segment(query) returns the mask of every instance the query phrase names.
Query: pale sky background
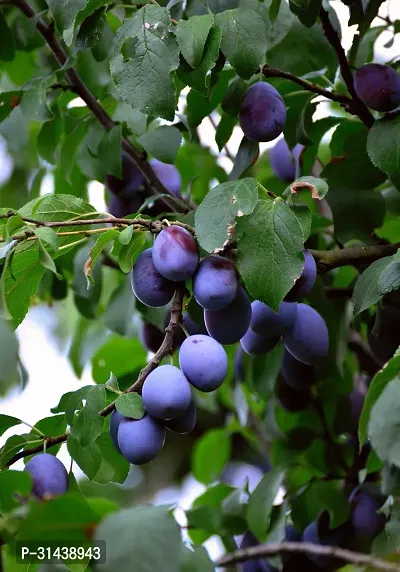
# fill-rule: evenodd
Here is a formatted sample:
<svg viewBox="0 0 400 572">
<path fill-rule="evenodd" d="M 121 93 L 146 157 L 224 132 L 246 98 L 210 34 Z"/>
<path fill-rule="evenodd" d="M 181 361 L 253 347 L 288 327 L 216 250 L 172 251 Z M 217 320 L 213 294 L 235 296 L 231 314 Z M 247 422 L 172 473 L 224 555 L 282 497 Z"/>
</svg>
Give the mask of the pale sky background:
<svg viewBox="0 0 400 572">
<path fill-rule="evenodd" d="M 50 414 L 50 408 L 55 406 L 64 392 L 75 390 L 82 386 L 92 383 L 90 370 L 86 370 L 81 380 L 77 379 L 64 354 L 60 352 L 51 333 L 56 325 L 55 313 L 45 306 L 32 308 L 23 322 L 17 330 L 20 347 L 20 356 L 29 373 L 29 383 L 23 393 L 14 392 L 0 402 L 0 412 L 20 418 L 31 424 Z M 188 476 L 180 489 L 176 487 L 161 492 L 156 496 L 155 501 L 177 503 L 184 509 L 189 508 L 192 501 L 204 491 L 205 487 Z M 394 44 L 390 49 L 383 48 L 392 35 L 389 31 L 381 34 L 375 46 L 374 61 L 383 62 L 400 55 L 400 34 L 397 34 Z M 356 27 L 347 27 L 348 8 L 340 2 L 335 1 L 333 5 L 341 22 L 344 48 L 350 47 Z M 209 146 L 215 154 L 220 154 L 214 140 L 215 133 L 209 119 L 205 118 L 198 130 L 202 144 Z M 7 153 L 4 142 L 0 137 L 0 182 L 7 180 L 11 173 L 12 163 Z M 238 471 L 236 485 L 240 485 L 248 475 L 252 489 L 263 474 L 253 467 L 243 466 Z M 383 17 L 389 15 L 392 21 L 400 18 L 400 2 L 396 0 L 388 0 L 381 8 L 380 13 Z M 99 210 L 104 210 L 100 183 L 94 181 L 90 186 L 90 202 Z M 212 538 L 205 544 L 211 557 L 216 559 L 224 550 L 218 538 Z M 234 156 L 243 136 L 241 130 L 237 126 L 228 144 L 229 149 Z M 0 447 L 11 434 L 26 432 L 26 427 L 20 426 L 10 429 L 0 440 Z M 217 161 L 229 172 L 233 164 L 223 153 Z M 329 104 L 321 103 L 315 113 L 319 117 L 329 114 Z M 47 176 L 41 190 L 42 194 L 52 191 L 52 176 Z M 64 445 L 59 454 L 60 459 L 69 467 L 70 458 Z M 260 144 L 260 153 L 276 143 Z M 12 467 L 21 470 L 24 464 L 20 461 Z M 382 21 L 377 18 L 372 25 L 381 25 Z M 79 479 L 80 471 L 74 467 L 74 471 Z M 219 118 L 217 114 L 212 114 L 218 124 Z M 177 514 L 182 525 L 182 514 Z M 74 105 L 80 105 L 79 101 L 75 101 Z"/>
</svg>

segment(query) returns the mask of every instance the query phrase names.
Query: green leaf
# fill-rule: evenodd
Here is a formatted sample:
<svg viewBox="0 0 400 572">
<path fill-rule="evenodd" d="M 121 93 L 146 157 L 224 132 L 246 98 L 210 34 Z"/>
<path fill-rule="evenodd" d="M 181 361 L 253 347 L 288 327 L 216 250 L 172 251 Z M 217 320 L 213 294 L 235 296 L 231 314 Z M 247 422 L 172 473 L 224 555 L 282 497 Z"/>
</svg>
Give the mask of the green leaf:
<svg viewBox="0 0 400 572">
<path fill-rule="evenodd" d="M 201 124 L 202 120 L 206 117 L 210 115 L 213 110 L 218 106 L 222 99 L 232 75 L 232 70 L 226 70 L 219 74 L 217 84 L 210 91 L 202 89 L 199 90 L 197 86 L 188 93 L 187 100 L 187 114 L 186 116 L 189 127 L 195 127 Z M 208 84 L 211 88 L 211 76 Z"/>
<path fill-rule="evenodd" d="M 99 416 L 98 413 L 106 406 L 106 392 L 104 386 L 94 386 L 85 394 L 85 406 L 79 412 L 77 417 L 74 421 L 71 433 L 72 437 L 76 438 L 82 447 L 86 447 L 91 443 L 96 440 L 98 436 L 102 433 L 104 425 L 104 417 Z"/>
<path fill-rule="evenodd" d="M 376 121 L 368 133 L 367 150 L 372 163 L 388 175 L 398 189 L 400 188 L 400 113 L 392 113 Z"/>
<path fill-rule="evenodd" d="M 137 137 L 137 142 L 144 147 L 145 150 L 161 162 L 173 164 L 176 156 L 182 140 L 181 132 L 174 126 L 162 126 L 145 133 L 138 138 Z"/>
<path fill-rule="evenodd" d="M 8 116 L 15 107 L 18 106 L 23 92 L 21 91 L 16 90 L 12 91 L 4 92 L 0 94 L 0 122 L 7 118 Z"/>
<path fill-rule="evenodd" d="M 77 10 L 73 18 L 72 25 L 67 28 L 64 27 L 63 36 L 66 45 L 70 47 L 73 43 L 76 37 L 78 29 L 85 19 L 93 14 L 97 10 L 102 7 L 107 5 L 109 1 L 103 0 L 87 0 L 83 8 Z M 76 6 L 74 11 L 82 4 L 82 0 L 71 0 Z M 68 23 L 66 19 L 64 21 L 64 26 Z M 54 5 L 54 1 L 50 0 L 52 5 Z"/>
<path fill-rule="evenodd" d="M 225 145 L 226 145 L 230 138 L 233 132 L 234 127 L 236 124 L 236 118 L 230 117 L 227 113 L 223 113 L 217 128 L 215 136 L 215 140 L 220 152 Z"/>
<path fill-rule="evenodd" d="M 215 429 L 207 432 L 202 438 L 198 440 L 195 446 L 192 457 L 192 471 L 195 478 L 202 483 L 206 484 L 210 484 L 219 476 L 230 457 L 231 449 L 231 434 L 224 429 Z"/>
<path fill-rule="evenodd" d="M 119 253 L 118 261 L 120 266 L 121 270 L 126 273 L 130 272 L 137 258 L 144 249 L 146 237 L 144 232 L 134 232 L 129 243 L 125 245 L 123 245 Z"/>
<path fill-rule="evenodd" d="M 272 470 L 265 474 L 250 497 L 247 510 L 247 521 L 251 532 L 261 541 L 265 540 L 267 532 L 270 513 L 277 494 L 283 482 L 284 474 L 279 468 Z"/>
<path fill-rule="evenodd" d="M 76 13 L 82 9 L 86 5 L 86 0 L 65 0 L 64 2 L 60 2 L 57 0 L 48 0 L 47 3 L 50 9 L 51 13 L 58 28 L 62 31 L 69 28 L 72 24 L 74 20 Z"/>
<path fill-rule="evenodd" d="M 273 200 L 259 200 L 252 214 L 248 217 L 239 218 L 236 227 L 236 235 L 238 239 L 238 255 L 237 259 L 239 271 L 251 296 L 265 303 L 277 312 L 278 307 L 283 298 L 293 286 L 294 282 L 301 274 L 303 263 L 303 232 L 296 216 L 280 197 Z"/>
<path fill-rule="evenodd" d="M 98 154 L 98 159 L 105 174 L 111 174 L 119 178 L 122 178 L 122 164 L 121 155 L 122 133 L 121 125 L 115 125 L 110 131 L 106 131 L 98 146 L 97 152 Z"/>
<path fill-rule="evenodd" d="M 322 510 L 328 510 L 330 517 L 330 527 L 334 528 L 344 523 L 349 514 L 349 504 L 346 497 L 343 493 L 343 484 L 342 480 L 322 481 L 317 480 L 309 484 L 305 490 L 298 495 L 293 505 L 293 522 L 300 528 L 304 528 L 310 521 L 314 520 L 318 517 Z"/>
<path fill-rule="evenodd" d="M 264 2 L 259 2 L 259 0 L 240 0 L 239 5 L 242 8 L 250 9 L 256 11 L 261 17 L 263 19 L 266 30 L 267 51 L 269 52 L 282 41 L 291 30 L 294 18 L 291 12 L 290 12 L 288 3 L 285 0 L 281 5 L 275 21 L 272 19 L 271 12 L 275 0 L 264 0 Z M 294 56 L 292 51 L 291 56 L 291 60 Z"/>
<path fill-rule="evenodd" d="M 252 141 L 245 136 L 242 139 L 235 157 L 233 169 L 229 175 L 229 180 L 234 180 L 239 179 L 256 160 L 259 154 L 259 146 L 258 142 Z"/>
<path fill-rule="evenodd" d="M 171 74 L 179 65 L 179 51 L 175 37 L 168 31 L 170 19 L 168 10 L 157 6 L 150 5 L 142 7 L 132 18 L 126 20 L 116 33 L 114 43 L 114 51 L 115 55 L 110 61 L 111 73 L 116 89 L 119 98 L 145 114 L 170 120 L 174 119 L 177 97 Z M 119 53 L 126 49 L 126 55 Z"/>
<path fill-rule="evenodd" d="M 272 25 L 274 23 L 279 13 L 280 8 L 282 3 L 282 0 L 272 0 L 270 5 L 269 12 L 269 17 L 271 21 Z"/>
<path fill-rule="evenodd" d="M 19 471 L 9 470 L 0 472 L 0 510 L 2 514 L 12 511 L 20 506 L 20 499 L 17 497 L 26 497 L 30 494 L 32 486 L 32 479 L 29 473 Z"/>
<path fill-rule="evenodd" d="M 106 517 L 96 529 L 94 537 L 95 541 L 105 541 L 107 546 L 107 563 L 101 566 L 105 572 L 115 572 L 115 570 L 133 570 L 137 572 L 147 572 L 151 571 L 164 572 L 178 571 L 181 557 L 182 543 L 179 529 L 167 507 L 143 505 L 125 509 Z"/>
<path fill-rule="evenodd" d="M 35 235 L 43 242 L 47 244 L 55 251 L 59 248 L 59 238 L 55 231 L 51 228 L 42 227 L 38 227 L 34 229 Z"/>
<path fill-rule="evenodd" d="M 311 230 L 312 222 L 312 213 L 307 205 L 299 204 L 290 205 L 290 208 L 297 218 L 302 229 L 303 233 L 303 240 L 305 241 L 309 238 Z"/>
<path fill-rule="evenodd" d="M 38 80 L 34 86 L 24 92 L 19 107 L 27 119 L 29 119 L 40 122 L 46 122 L 52 120 L 54 117 L 54 113 L 49 108 L 47 102 L 47 91 L 49 84 L 49 80 Z"/>
<path fill-rule="evenodd" d="M 46 250 L 41 240 L 38 240 L 39 256 L 39 260 L 43 267 L 49 270 L 55 274 L 59 279 L 62 279 L 61 275 L 58 274 L 57 269 L 55 263 L 53 259 Z"/>
<path fill-rule="evenodd" d="M 224 183 L 213 188 L 206 196 L 197 209 L 195 215 L 195 224 L 196 236 L 200 244 L 206 251 L 211 252 L 215 249 L 222 247 L 227 239 L 231 238 L 232 234 L 232 227 L 239 216 L 251 214 L 257 202 L 258 195 L 257 182 L 253 179 L 247 178 L 237 181 Z"/>
<path fill-rule="evenodd" d="M 15 44 L 13 35 L 2 12 L 0 12 L 0 39 L 1 37 L 0 46 L 0 61 L 5 61 L 9 62 L 13 60 L 15 56 Z"/>
<path fill-rule="evenodd" d="M 310 27 L 314 25 L 318 17 L 322 2 L 322 0 L 290 0 L 289 4 L 291 10 L 299 19 L 305 26 Z"/>
<path fill-rule="evenodd" d="M 221 49 L 229 62 L 236 71 L 238 75 L 246 79 L 250 78 L 264 62 L 265 55 L 267 48 L 265 25 L 261 17 L 254 11 L 241 8 L 232 10 L 228 10 L 216 15 L 215 20 L 217 26 L 221 28 L 222 34 Z"/>
<path fill-rule="evenodd" d="M 6 394 L 12 385 L 20 384 L 19 360 L 18 353 L 18 341 L 16 335 L 8 321 L 0 319 L 0 361 L 1 365 L 0 374 L 0 396 Z M 1 433 L 1 422 L 0 420 L 0 435 Z M 8 419 L 13 419 L 12 417 Z"/>
<path fill-rule="evenodd" d="M 380 284 L 380 280 L 383 273 L 389 266 L 392 262 L 393 256 L 382 258 L 372 263 L 368 267 L 358 278 L 355 285 L 353 293 L 354 313 L 355 316 L 379 301 L 383 295 L 381 292 Z"/>
<path fill-rule="evenodd" d="M 56 164 L 55 153 L 63 132 L 63 122 L 58 105 L 53 105 L 52 110 L 54 114 L 54 118 L 50 121 L 45 122 L 42 126 L 37 137 L 37 147 L 39 155 L 46 161 L 51 164 Z"/>
<path fill-rule="evenodd" d="M 398 423 L 400 412 L 400 377 L 396 377 L 385 387 L 375 404 L 374 404 L 370 413 L 370 419 L 368 427 L 368 434 L 373 448 L 381 459 L 400 468 L 400 441 L 398 437 Z"/>
<path fill-rule="evenodd" d="M 115 403 L 116 409 L 123 415 L 130 418 L 135 419 L 141 419 L 144 414 L 144 410 L 142 401 L 140 396 L 136 393 L 124 393 L 118 397 Z"/>
<path fill-rule="evenodd" d="M 377 372 L 372 381 L 366 396 L 359 422 L 358 434 L 360 443 L 362 444 L 366 441 L 368 426 L 371 414 L 372 407 L 373 407 L 389 383 L 398 376 L 400 369 L 400 354 L 398 350 L 391 360 L 388 361 L 381 370 Z"/>
<path fill-rule="evenodd" d="M 193 68 L 197 68 L 200 64 L 203 54 L 205 44 L 209 33 L 214 21 L 214 17 L 211 13 L 204 15 L 191 17 L 187 20 L 179 20 L 175 31 L 181 53 L 189 65 Z"/>
<path fill-rule="evenodd" d="M 79 250 L 75 256 L 73 266 L 74 271 L 73 278 L 74 301 L 80 313 L 87 318 L 91 319 L 95 319 L 97 315 L 97 308 L 102 291 L 102 282 L 103 276 L 102 269 L 102 265 L 97 265 L 92 268 L 92 275 L 91 280 L 86 278 L 86 273 L 89 268 L 90 262 L 90 251 L 87 245 Z"/>
<path fill-rule="evenodd" d="M 0 469 L 4 469 L 13 456 L 26 446 L 33 445 L 37 445 L 41 442 L 37 435 L 27 434 L 22 434 L 20 435 L 14 435 L 10 437 L 0 451 Z"/>
<path fill-rule="evenodd" d="M 58 165 L 60 170 L 60 174 L 70 183 L 70 179 L 71 171 L 75 163 L 76 156 L 83 139 L 88 131 L 89 125 L 88 121 L 80 121 L 72 131 L 66 135 L 61 147 L 59 161 Z"/>
<path fill-rule="evenodd" d="M 93 286 L 95 282 L 92 275 L 94 269 L 97 261 L 103 250 L 106 244 L 115 240 L 119 238 L 120 232 L 115 229 L 110 229 L 105 232 L 97 237 L 95 245 L 90 249 L 90 254 L 88 259 L 85 265 L 85 274 L 87 278 L 88 282 L 88 288 Z"/>
<path fill-rule="evenodd" d="M 0 436 L 4 434 L 5 431 L 14 426 L 22 423 L 22 421 L 18 418 L 2 414 L 0 414 Z"/>
<path fill-rule="evenodd" d="M 142 345 L 138 339 L 129 339 L 116 335 L 112 335 L 106 341 L 96 352 L 92 358 L 92 375 L 96 383 L 105 383 L 109 378 L 112 371 L 117 378 L 123 375 L 125 375 L 138 369 L 145 365 L 146 359 L 146 353 Z"/>
<path fill-rule="evenodd" d="M 289 185 L 284 193 L 288 195 L 296 193 L 302 190 L 306 190 L 310 192 L 313 199 L 323 200 L 327 194 L 329 189 L 328 184 L 324 180 L 311 176 L 305 176 L 297 179 L 290 185 Z"/>
<path fill-rule="evenodd" d="M 399 289 L 400 285 L 400 249 L 393 255 L 390 263 L 383 271 L 379 279 L 378 285 L 378 289 L 382 296 L 388 293 Z"/>
<path fill-rule="evenodd" d="M 133 225 L 131 225 L 120 231 L 118 239 L 120 244 L 123 245 L 127 245 L 131 241 L 134 231 Z"/>
<path fill-rule="evenodd" d="M 214 565 L 209 556 L 206 550 L 203 546 L 198 546 L 194 545 L 189 547 L 185 546 L 183 547 L 179 572 L 214 572 L 215 570 Z"/>
</svg>

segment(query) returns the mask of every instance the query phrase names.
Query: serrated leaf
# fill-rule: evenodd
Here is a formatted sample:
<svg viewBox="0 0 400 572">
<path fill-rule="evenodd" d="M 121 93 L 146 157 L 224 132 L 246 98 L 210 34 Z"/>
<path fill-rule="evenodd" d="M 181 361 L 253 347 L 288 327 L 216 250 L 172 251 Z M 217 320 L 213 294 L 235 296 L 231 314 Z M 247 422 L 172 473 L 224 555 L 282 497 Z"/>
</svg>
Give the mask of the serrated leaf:
<svg viewBox="0 0 400 572">
<path fill-rule="evenodd" d="M 250 497 L 247 509 L 247 521 L 251 532 L 261 541 L 265 540 L 267 532 L 270 513 L 277 494 L 283 482 L 284 474 L 281 469 L 276 468 L 266 473 Z"/>
<path fill-rule="evenodd" d="M 378 291 L 382 296 L 388 293 L 396 290 L 400 288 L 400 249 L 393 255 L 390 263 L 383 271 L 378 281 Z"/>
<path fill-rule="evenodd" d="M 26 118 L 40 122 L 46 122 L 51 120 L 54 118 L 54 114 L 49 108 L 47 102 L 47 92 L 49 81 L 47 80 L 38 80 L 33 87 L 24 91 L 19 107 Z"/>
<path fill-rule="evenodd" d="M 54 260 L 46 250 L 41 240 L 39 240 L 41 239 L 37 240 L 39 252 L 39 260 L 42 266 L 52 272 L 60 279 L 63 278 L 58 274 L 56 266 Z"/>
<path fill-rule="evenodd" d="M 398 189 L 400 188 L 400 113 L 393 113 L 375 121 L 372 127 L 368 132 L 367 149 L 369 156 L 373 164 L 389 176 Z"/>
<path fill-rule="evenodd" d="M 297 218 L 302 229 L 303 233 L 303 238 L 304 242 L 309 238 L 311 230 L 312 222 L 312 213 L 307 205 L 298 204 L 290 205 L 290 208 Z M 330 224 L 330 221 L 327 222 Z"/>
<path fill-rule="evenodd" d="M 116 409 L 123 415 L 130 418 L 135 419 L 141 419 L 144 414 L 144 409 L 142 401 L 140 396 L 136 393 L 124 393 L 118 397 L 115 403 Z"/>
<path fill-rule="evenodd" d="M 72 25 L 63 31 L 63 37 L 66 45 L 70 47 L 73 43 L 77 34 L 78 29 L 85 19 L 91 15 L 97 10 L 102 7 L 107 5 L 110 2 L 103 0 L 87 0 L 83 8 L 77 10 L 72 21 Z M 77 7 L 82 4 L 82 0 L 77 0 L 75 3 Z M 53 0 L 51 4 L 54 4 Z"/>
<path fill-rule="evenodd" d="M 121 245 L 127 245 L 131 241 L 134 231 L 133 225 L 130 225 L 124 229 L 119 233 L 118 240 Z M 153 198 L 151 197 L 150 197 L 148 198 Z"/>
<path fill-rule="evenodd" d="M 251 296 L 263 302 L 276 311 L 283 298 L 293 286 L 294 282 L 301 275 L 303 264 L 303 234 L 302 229 L 296 216 L 280 197 L 273 200 L 259 200 L 251 215 L 237 219 L 236 234 L 238 240 L 237 259 L 239 271 Z"/>
<path fill-rule="evenodd" d="M 162 126 L 145 133 L 137 138 L 137 142 L 149 153 L 157 159 L 162 162 L 171 164 L 174 163 L 176 155 L 179 149 L 182 140 L 182 136 L 179 130 L 173 126 Z"/>
<path fill-rule="evenodd" d="M 219 476 L 229 459 L 231 450 L 231 436 L 229 432 L 224 429 L 214 429 L 209 431 L 196 443 L 192 457 L 192 472 L 194 477 L 203 484 L 210 484 Z"/>
<path fill-rule="evenodd" d="M 227 239 L 231 238 L 232 234 L 232 227 L 239 216 L 247 215 L 252 212 L 256 204 L 258 196 L 257 183 L 254 179 L 246 178 L 241 180 L 224 183 L 213 188 L 206 196 L 197 209 L 195 215 L 195 224 L 196 236 L 200 244 L 206 251 L 211 252 L 215 249 L 222 247 Z"/>
<path fill-rule="evenodd" d="M 388 383 L 371 409 L 368 427 L 368 434 L 373 448 L 381 460 L 400 467 L 400 442 L 398 436 L 398 423 L 400 412 L 400 375 Z"/>
<path fill-rule="evenodd" d="M 145 244 L 145 232 L 137 232 L 133 234 L 129 244 L 123 245 L 119 253 L 118 261 L 121 269 L 123 272 L 127 273 L 131 271 L 135 261 L 139 255 L 143 251 Z"/>
<path fill-rule="evenodd" d="M 169 31 L 170 19 L 168 10 L 157 6 L 147 5 L 140 9 L 133 17 L 126 20 L 116 33 L 114 41 L 114 51 L 117 55 L 112 58 L 110 63 L 111 73 L 119 98 L 147 115 L 173 120 L 177 101 L 176 92 L 170 73 L 179 66 L 179 49 L 175 38 Z M 121 52 L 125 47 L 127 51 L 126 57 Z"/>
<path fill-rule="evenodd" d="M 355 316 L 379 301 L 382 296 L 380 289 L 380 278 L 385 269 L 392 263 L 392 256 L 383 258 L 372 263 L 358 278 L 355 285 L 353 293 L 354 313 Z"/>
<path fill-rule="evenodd" d="M 214 17 L 211 13 L 205 15 L 197 16 L 193 16 L 186 20 L 179 20 L 175 32 L 182 55 L 190 66 L 193 68 L 197 68 L 201 61 L 206 41 L 210 30 L 214 22 Z"/>
<path fill-rule="evenodd" d="M 61 138 L 63 131 L 63 120 L 60 113 L 58 105 L 54 105 L 52 109 L 54 116 L 52 120 L 44 123 L 39 131 L 36 142 L 39 155 L 46 161 L 51 164 L 55 164 L 55 153 Z"/>
<path fill-rule="evenodd" d="M 115 240 L 119 238 L 120 232 L 115 229 L 111 229 L 98 236 L 98 237 L 94 246 L 90 250 L 90 254 L 88 259 L 85 265 L 85 274 L 88 281 L 88 289 L 94 285 L 93 273 L 96 263 L 104 248 L 106 244 Z"/>
<path fill-rule="evenodd" d="M 35 235 L 43 242 L 47 243 L 55 252 L 59 246 L 59 238 L 55 231 L 51 228 L 42 227 L 38 227 L 34 229 Z"/>
<path fill-rule="evenodd" d="M 77 417 L 74 421 L 71 431 L 71 436 L 78 440 L 81 447 L 86 447 L 91 443 L 96 440 L 98 436 L 102 433 L 104 425 L 104 417 L 99 416 L 98 413 L 106 406 L 106 398 L 104 386 L 98 385 L 90 388 L 85 395 L 85 405 L 79 412 Z"/>
<path fill-rule="evenodd" d="M 239 179 L 256 160 L 259 154 L 259 146 L 258 142 L 252 141 L 245 136 L 242 139 L 235 157 L 233 169 L 229 175 L 229 180 L 234 180 Z"/>
<path fill-rule="evenodd" d="M 106 131 L 98 146 L 97 152 L 98 156 L 98 159 L 105 174 L 111 174 L 119 178 L 122 178 L 122 164 L 121 155 L 122 133 L 122 129 L 121 125 L 115 125 L 110 131 Z"/>
<path fill-rule="evenodd" d="M 360 444 L 364 444 L 367 438 L 367 432 L 372 408 L 375 404 L 386 387 L 400 372 L 400 353 L 398 349 L 393 358 L 387 362 L 381 370 L 376 373 L 369 387 L 365 400 L 362 412 L 360 418 L 358 432 Z"/>
<path fill-rule="evenodd" d="M 221 49 L 229 62 L 239 75 L 245 79 L 249 79 L 264 62 L 267 47 L 265 26 L 261 17 L 255 12 L 251 10 L 240 8 L 231 10 L 227 10 L 215 16 L 216 25 L 221 28 L 222 34 Z"/>
</svg>

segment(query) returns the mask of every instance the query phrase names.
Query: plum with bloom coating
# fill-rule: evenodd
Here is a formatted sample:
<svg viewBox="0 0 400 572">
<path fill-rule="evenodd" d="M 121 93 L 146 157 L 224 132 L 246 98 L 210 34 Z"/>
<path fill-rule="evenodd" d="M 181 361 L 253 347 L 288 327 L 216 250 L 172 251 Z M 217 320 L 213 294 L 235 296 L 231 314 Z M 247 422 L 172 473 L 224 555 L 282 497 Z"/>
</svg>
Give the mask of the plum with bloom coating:
<svg viewBox="0 0 400 572">
<path fill-rule="evenodd" d="M 39 498 L 51 498 L 59 496 L 65 493 L 68 488 L 68 474 L 62 462 L 56 457 L 48 453 L 42 453 L 35 456 L 28 461 L 24 470 L 32 475 L 33 485 L 33 493 Z"/>
<path fill-rule="evenodd" d="M 392 111 L 400 105 L 400 74 L 393 68 L 387 65 L 372 63 L 368 63 L 359 68 L 354 75 L 354 88 L 359 98 L 369 107 L 377 111 L 384 112 Z"/>
<path fill-rule="evenodd" d="M 240 108 L 239 118 L 241 129 L 248 139 L 255 141 L 262 142 L 272 141 L 282 133 L 286 122 L 286 108 L 283 99 L 277 90 L 271 85 L 265 82 L 257 82 L 248 88 L 243 97 Z"/>
<path fill-rule="evenodd" d="M 151 248 L 141 253 L 136 262 L 131 272 L 131 283 L 132 289 L 136 297 L 144 304 L 150 307 L 160 307 L 169 303 L 174 294 L 176 285 L 162 276 L 156 269 L 153 260 Z"/>
<path fill-rule="evenodd" d="M 176 225 L 171 225 L 163 230 L 158 234 L 153 247 L 153 262 L 158 272 L 164 277 L 172 281 L 183 281 L 192 277 L 196 270 L 199 263 L 199 253 L 197 244 L 191 233 L 185 229 Z"/>
<path fill-rule="evenodd" d="M 272 170 L 277 177 L 287 182 L 293 182 L 296 177 L 296 167 L 301 153 L 304 147 L 300 144 L 296 144 L 292 150 L 290 150 L 284 138 L 281 138 L 269 152 L 270 163 Z"/>
<path fill-rule="evenodd" d="M 149 374 L 144 383 L 142 391 L 142 397 L 144 408 L 149 414 L 157 419 L 167 420 L 175 418 L 182 414 L 189 407 L 191 400 L 191 391 L 189 383 L 187 379 L 180 369 L 171 365 L 161 365 Z"/>
<path fill-rule="evenodd" d="M 188 337 L 181 346 L 179 353 L 179 363 L 183 373 L 191 384 L 201 391 L 208 392 L 215 390 L 222 384 L 226 376 L 228 369 L 228 360 L 227 355 L 223 347 L 216 340 L 209 336 L 200 334 Z"/>
<path fill-rule="evenodd" d="M 313 308 L 302 303 L 297 304 L 297 315 L 293 327 L 286 331 L 283 335 L 283 340 L 288 351 L 298 360 L 310 365 L 317 365 L 321 360 L 327 356 L 329 345 L 329 339 L 328 330 L 325 322 L 318 312 Z"/>
<path fill-rule="evenodd" d="M 199 305 L 208 310 L 218 310 L 224 308 L 232 302 L 238 293 L 239 283 L 238 275 L 235 267 L 231 261 L 219 256 L 209 256 L 202 260 L 193 278 L 193 293 L 195 298 Z"/>
<path fill-rule="evenodd" d="M 216 311 L 204 310 L 204 314 L 205 324 L 209 335 L 222 344 L 232 344 L 238 342 L 245 334 L 250 324 L 252 311 L 250 301 L 246 293 L 243 288 L 239 288 L 238 294 L 231 304 L 224 308 Z"/>
<path fill-rule="evenodd" d="M 122 419 L 119 425 L 118 432 L 118 443 L 120 451 L 126 460 L 135 465 L 141 465 L 149 462 L 155 458 L 164 445 L 166 432 L 164 427 L 156 420 L 146 413 L 144 417 L 138 420 L 126 418 Z"/>
</svg>

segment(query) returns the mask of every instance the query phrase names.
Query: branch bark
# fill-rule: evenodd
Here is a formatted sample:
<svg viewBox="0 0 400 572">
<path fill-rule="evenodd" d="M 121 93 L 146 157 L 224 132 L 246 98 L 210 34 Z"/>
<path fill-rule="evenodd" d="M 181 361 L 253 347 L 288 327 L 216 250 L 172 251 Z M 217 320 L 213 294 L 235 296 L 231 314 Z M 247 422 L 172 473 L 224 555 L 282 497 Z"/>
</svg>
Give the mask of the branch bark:
<svg viewBox="0 0 400 572">
<path fill-rule="evenodd" d="M 85 103 L 94 116 L 103 126 L 108 131 L 115 127 L 115 123 L 81 79 L 74 68 L 69 68 L 64 70 L 73 90 Z M 34 18 L 37 29 L 49 46 L 57 60 L 63 66 L 67 60 L 67 54 L 61 44 L 54 35 L 53 31 L 35 11 L 26 0 L 9 0 L 5 2 L 3 0 L 0 4 L 11 4 L 18 8 L 28 19 Z M 163 194 L 167 194 L 171 195 L 170 191 L 164 186 L 155 174 L 144 155 L 133 146 L 129 140 L 123 137 L 122 142 L 122 147 L 132 159 L 137 167 L 141 172 L 149 186 L 149 189 L 152 195 Z M 161 199 L 172 212 L 187 212 L 190 210 L 183 201 L 179 209 L 175 202 L 166 197 Z"/>
<path fill-rule="evenodd" d="M 381 258 L 395 254 L 400 247 L 400 243 L 395 243 L 386 245 L 366 245 L 325 251 L 311 250 L 310 251 L 317 263 L 318 271 L 320 274 L 341 266 L 352 265 L 356 267 L 363 265 L 369 264 Z"/>
<path fill-rule="evenodd" d="M 341 44 L 340 39 L 329 18 L 328 12 L 323 8 L 321 8 L 319 14 L 324 33 L 327 39 L 335 51 L 337 55 L 343 79 L 352 98 L 354 111 L 365 125 L 369 128 L 374 124 L 374 118 L 366 106 L 359 98 L 354 89 L 353 76 L 344 50 Z"/>
<path fill-rule="evenodd" d="M 400 565 L 383 560 L 372 555 L 353 552 L 349 550 L 337 547 L 318 545 L 310 543 L 296 542 L 283 542 L 280 544 L 261 545 L 238 550 L 224 556 L 215 562 L 216 566 L 224 567 L 241 562 L 258 559 L 261 557 L 275 556 L 286 553 L 302 553 L 323 556 L 335 557 L 357 566 L 371 566 L 372 568 L 386 572 L 400 572 Z"/>
</svg>

